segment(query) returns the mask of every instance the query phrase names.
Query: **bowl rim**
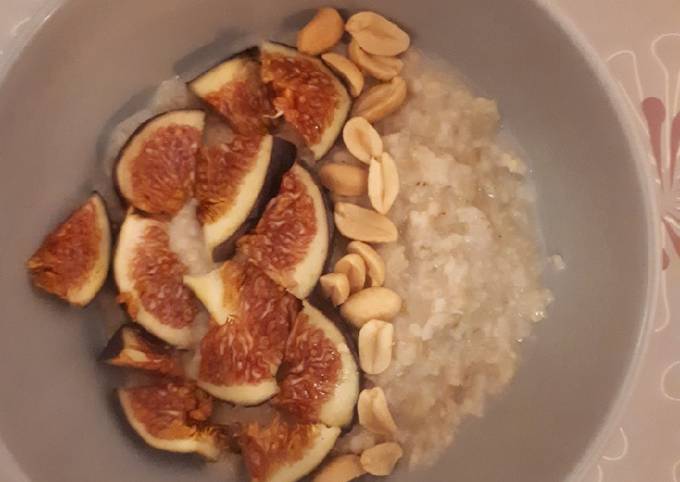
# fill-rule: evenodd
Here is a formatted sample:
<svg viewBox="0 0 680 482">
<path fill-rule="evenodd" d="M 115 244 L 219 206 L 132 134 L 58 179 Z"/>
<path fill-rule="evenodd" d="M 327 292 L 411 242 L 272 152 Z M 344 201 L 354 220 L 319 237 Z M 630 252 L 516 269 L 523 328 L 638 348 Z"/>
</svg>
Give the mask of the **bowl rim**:
<svg viewBox="0 0 680 482">
<path fill-rule="evenodd" d="M 636 177 L 641 190 L 647 238 L 647 272 L 645 301 L 633 354 L 629 361 L 625 376 L 614 397 L 611 407 L 588 445 L 584 449 L 581 458 L 562 482 L 579 482 L 596 463 L 604 448 L 618 426 L 628 406 L 641 371 L 642 362 L 646 354 L 656 312 L 661 273 L 662 237 L 659 224 L 659 211 L 654 184 L 654 178 L 646 160 L 646 149 L 640 133 L 635 125 L 616 83 L 602 58 L 565 10 L 550 0 L 530 0 L 551 22 L 565 34 L 576 48 L 601 86 L 623 132 L 628 149 L 633 154 Z M 0 62 L 0 83 L 1 85 L 21 54 L 44 25 L 66 4 L 67 0 L 42 0 L 39 5 L 30 12 L 20 31 L 6 41 L 6 48 Z M 32 482 L 20 466 L 4 441 L 0 437 L 0 479 L 16 482 Z"/>
<path fill-rule="evenodd" d="M 659 223 L 659 209 L 654 184 L 654 178 L 646 160 L 646 149 L 640 133 L 634 124 L 619 88 L 602 58 L 565 10 L 549 0 L 531 0 L 553 23 L 565 33 L 576 47 L 602 87 L 619 123 L 622 128 L 627 146 L 634 159 L 634 166 L 641 191 L 647 238 L 647 274 L 645 299 L 640 326 L 633 354 L 629 361 L 626 374 L 614 398 L 610 409 L 590 443 L 585 449 L 582 457 L 563 482 L 577 482 L 582 481 L 587 472 L 594 467 L 606 444 L 618 427 L 631 398 L 640 374 L 642 363 L 646 355 L 656 313 L 662 265 L 661 259 L 662 241 Z"/>
</svg>

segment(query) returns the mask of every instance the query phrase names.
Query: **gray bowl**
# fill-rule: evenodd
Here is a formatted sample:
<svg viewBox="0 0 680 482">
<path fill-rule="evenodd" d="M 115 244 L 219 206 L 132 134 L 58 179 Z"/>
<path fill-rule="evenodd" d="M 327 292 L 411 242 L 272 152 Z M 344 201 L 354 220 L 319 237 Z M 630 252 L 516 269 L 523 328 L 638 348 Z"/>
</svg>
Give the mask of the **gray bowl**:
<svg viewBox="0 0 680 482">
<path fill-rule="evenodd" d="M 576 480 L 611 429 L 627 393 L 643 347 L 659 265 L 654 210 L 636 146 L 603 68 L 576 32 L 550 7 L 525 0 L 382 1 L 339 0 L 336 4 L 349 9 L 375 9 L 405 24 L 419 47 L 450 59 L 482 92 L 498 100 L 505 123 L 526 151 L 538 190 L 539 219 L 549 251 L 560 253 L 568 263 L 567 271 L 547 280 L 557 297 L 549 316 L 523 348 L 520 370 L 509 390 L 491 405 L 484 419 L 465 422 L 455 443 L 438 465 L 422 474 L 396 473 L 394 480 L 540 482 Z M 94 360 L 105 342 L 101 302 L 79 312 L 31 290 L 23 265 L 48 229 L 89 193 L 98 169 L 106 129 L 142 105 L 153 86 L 174 74 L 191 74 L 263 36 L 285 39 L 308 18 L 317 1 L 181 0 L 69 0 L 38 15 L 0 86 L 0 155 L 6 170 L 1 182 L 2 238 L 0 286 L 3 306 L 0 375 L 0 479 L 7 482 L 220 481 L 230 477 L 187 457 L 173 457 L 145 448 L 120 422 L 111 397 L 112 377 Z"/>
</svg>

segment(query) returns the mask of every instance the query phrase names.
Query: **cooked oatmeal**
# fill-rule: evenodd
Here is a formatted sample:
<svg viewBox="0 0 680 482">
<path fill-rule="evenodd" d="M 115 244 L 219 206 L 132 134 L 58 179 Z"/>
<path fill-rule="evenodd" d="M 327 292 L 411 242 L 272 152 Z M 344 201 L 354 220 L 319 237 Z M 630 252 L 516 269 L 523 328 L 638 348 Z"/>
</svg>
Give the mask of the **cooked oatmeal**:
<svg viewBox="0 0 680 482">
<path fill-rule="evenodd" d="M 542 260 L 533 214 L 534 195 L 525 164 L 494 141 L 499 127 L 499 115 L 495 101 L 474 96 L 447 63 L 429 59 L 415 49 L 406 53 L 403 76 L 408 82 L 409 98 L 403 108 L 377 125 L 387 151 L 395 158 L 401 178 L 400 193 L 389 215 L 399 229 L 399 241 L 383 245 L 379 250 L 387 265 L 385 286 L 392 288 L 405 300 L 402 311 L 393 322 L 395 328 L 392 364 L 382 375 L 366 377 L 384 390 L 398 427 L 397 440 L 402 444 L 410 467 L 434 462 L 454 438 L 456 428 L 466 415 L 481 416 L 488 396 L 497 394 L 507 385 L 516 370 L 520 340 L 529 334 L 532 324 L 542 319 L 553 295 L 541 285 Z M 358 426 L 343 441 L 341 447 L 359 453 L 381 439 Z M 347 160 L 341 150 L 335 156 Z"/>
</svg>

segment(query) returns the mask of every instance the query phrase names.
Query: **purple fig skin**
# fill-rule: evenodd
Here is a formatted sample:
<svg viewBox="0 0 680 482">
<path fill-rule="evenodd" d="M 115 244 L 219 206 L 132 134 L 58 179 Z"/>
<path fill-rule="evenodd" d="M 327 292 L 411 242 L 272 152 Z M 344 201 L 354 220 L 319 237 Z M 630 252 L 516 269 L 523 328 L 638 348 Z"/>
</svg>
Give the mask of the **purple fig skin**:
<svg viewBox="0 0 680 482">
<path fill-rule="evenodd" d="M 139 325 L 132 323 L 125 323 L 112 335 L 104 349 L 98 357 L 99 361 L 106 362 L 115 358 L 119 355 L 122 350 L 126 348 L 124 337 L 125 332 L 131 332 L 135 337 L 140 338 L 149 343 L 160 348 L 165 349 L 169 352 L 174 351 L 172 347 L 146 331 Z"/>
<path fill-rule="evenodd" d="M 297 151 L 294 145 L 284 140 L 274 137 L 270 165 L 263 186 L 256 202 L 247 218 L 238 230 L 228 239 L 216 247 L 213 251 L 213 260 L 217 262 L 224 261 L 233 257 L 236 251 L 236 241 L 253 229 L 263 214 L 270 200 L 277 195 L 280 187 L 283 175 L 291 168 L 295 161 Z"/>
<path fill-rule="evenodd" d="M 123 335 L 124 331 L 128 329 L 138 329 L 131 323 L 126 323 L 119 328 L 108 341 L 104 349 L 98 357 L 98 361 L 106 363 L 116 358 L 125 347 Z"/>
<path fill-rule="evenodd" d="M 259 61 L 260 51 L 258 46 L 252 46 L 240 51 L 235 53 L 216 63 L 209 68 L 203 72 L 197 75 L 193 78 L 185 83 L 191 92 L 193 92 L 191 86 L 196 80 L 213 71 L 218 67 L 227 62 L 239 58 L 245 58 Z"/>
<path fill-rule="evenodd" d="M 176 348 L 171 346 L 148 332 L 138 325 L 133 323 L 126 323 L 119 328 L 110 339 L 106 346 L 98 358 L 99 361 L 122 368 L 145 371 L 151 374 L 167 376 L 178 376 L 182 374 L 183 370 L 181 360 L 179 359 L 181 351 Z M 177 370 L 167 373 L 143 367 L 134 366 L 116 365 L 114 361 L 127 346 L 125 342 L 125 334 L 131 335 L 137 339 L 140 339 L 151 346 L 155 353 L 165 355 L 176 362 Z"/>
</svg>

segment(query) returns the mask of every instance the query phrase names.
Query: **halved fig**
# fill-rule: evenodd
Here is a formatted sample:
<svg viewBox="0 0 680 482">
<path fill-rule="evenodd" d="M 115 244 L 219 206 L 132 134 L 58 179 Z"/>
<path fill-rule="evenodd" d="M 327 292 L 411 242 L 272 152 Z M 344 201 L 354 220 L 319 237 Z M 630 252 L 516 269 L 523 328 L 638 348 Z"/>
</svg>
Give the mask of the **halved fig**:
<svg viewBox="0 0 680 482">
<path fill-rule="evenodd" d="M 225 118 L 235 132 L 244 135 L 261 135 L 266 134 L 276 113 L 271 103 L 267 89 L 260 76 L 260 65 L 257 59 L 258 48 L 251 48 L 226 60 L 202 74 L 188 83 L 189 89 Z"/>
<path fill-rule="evenodd" d="M 183 284 L 183 276 L 187 273 L 187 268 L 169 246 L 168 223 L 157 219 L 147 218 L 133 212 L 128 212 L 120 232 L 114 260 L 114 273 L 119 292 L 118 300 L 125 305 L 130 316 L 155 336 L 172 345 L 184 348 L 191 346 L 194 341 L 193 324 L 199 308 L 198 302 L 190 289 Z"/>
<path fill-rule="evenodd" d="M 237 242 L 238 250 L 271 277 L 275 281 L 300 299 L 304 299 L 311 293 L 321 274 L 329 252 L 332 224 L 328 222 L 329 217 L 325 199 L 318 185 L 309 172 L 299 164 L 295 164 L 283 177 L 278 195 L 272 199 L 252 233 L 243 237 Z"/>
<path fill-rule="evenodd" d="M 271 42 L 265 42 L 261 47 L 262 79 L 274 92 L 273 105 L 276 110 L 282 112 L 285 119 L 295 130 L 313 154 L 316 161 L 325 155 L 335 142 L 346 120 L 351 104 L 351 99 L 343 84 L 319 59 L 301 53 L 291 47 Z"/>
<path fill-rule="evenodd" d="M 126 324 L 119 328 L 109 341 L 101 356 L 102 360 L 109 364 L 120 367 L 139 369 L 163 375 L 182 376 L 184 372 L 179 353 L 174 349 L 148 333 L 140 327 L 133 324 Z"/>
<path fill-rule="evenodd" d="M 154 117 L 143 124 L 135 131 L 122 149 L 117 162 L 115 175 L 118 188 L 121 194 L 129 204 L 142 211 L 152 214 L 175 215 L 193 195 L 196 159 L 200 147 L 205 118 L 204 112 L 199 110 L 177 110 L 167 112 Z"/>
<path fill-rule="evenodd" d="M 273 405 L 297 420 L 304 422 L 320 422 L 330 426 L 344 427 L 351 422 L 359 391 L 359 376 L 356 362 L 344 336 L 331 320 L 307 301 L 303 301 L 303 308 L 296 318 L 287 342 L 283 363 L 279 372 L 280 390 L 272 401 Z"/>
<path fill-rule="evenodd" d="M 308 474 L 320 464 L 333 447 L 340 433 L 340 429 L 336 427 L 328 427 L 322 424 L 302 424 L 285 421 L 280 416 L 276 416 L 270 424 L 264 426 L 254 423 L 245 426 L 240 438 L 240 444 L 245 463 L 251 478 L 252 482 L 294 482 Z"/>
<path fill-rule="evenodd" d="M 291 325 L 299 310 L 299 301 L 275 284 L 265 273 L 249 262 L 227 261 L 217 270 L 203 276 L 186 276 L 185 281 L 203 302 L 216 323 L 202 339 L 198 352 L 198 385 L 217 398 L 241 405 L 256 405 L 272 397 L 278 390 L 275 376 L 283 358 L 284 349 Z"/>
<path fill-rule="evenodd" d="M 129 423 L 134 430 L 148 445 L 161 450 L 182 453 L 197 453 L 211 460 L 217 459 L 224 443 L 218 430 L 205 423 L 212 412 L 212 398 L 192 383 L 179 381 L 163 381 L 148 385 L 121 389 L 117 391 L 120 404 Z"/>
<path fill-rule="evenodd" d="M 101 197 L 95 193 L 90 198 L 44 239 L 40 247 L 26 263 L 34 285 L 77 306 L 85 306 L 96 296 L 106 280 L 110 262 L 111 242 L 110 225 L 106 209 Z"/>
</svg>

